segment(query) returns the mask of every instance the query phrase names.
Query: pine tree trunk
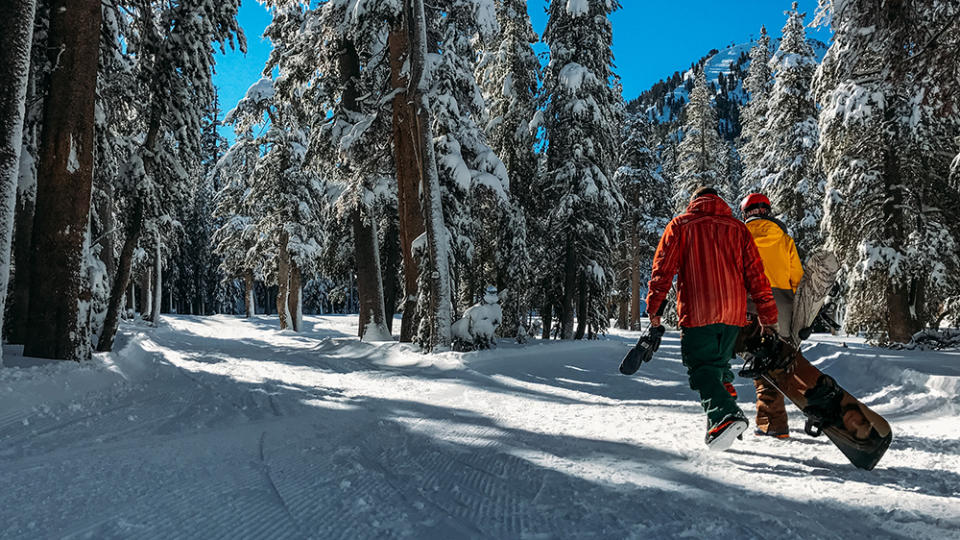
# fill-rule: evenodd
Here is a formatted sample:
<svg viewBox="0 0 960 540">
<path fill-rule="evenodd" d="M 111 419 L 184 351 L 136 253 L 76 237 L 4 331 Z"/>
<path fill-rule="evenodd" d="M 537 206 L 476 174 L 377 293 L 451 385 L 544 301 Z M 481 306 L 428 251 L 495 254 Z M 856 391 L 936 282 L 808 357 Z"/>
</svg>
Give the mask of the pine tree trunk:
<svg viewBox="0 0 960 540">
<path fill-rule="evenodd" d="M 398 226 L 394 216 L 390 216 L 387 221 L 387 228 L 385 232 L 381 259 L 383 264 L 381 274 L 383 281 L 385 315 L 387 328 L 392 334 L 394 315 L 398 297 L 401 292 L 398 287 L 399 283 L 397 277 L 401 271 L 401 252 Z"/>
<path fill-rule="evenodd" d="M 11 247 L 16 209 L 25 112 L 25 101 L 29 77 L 35 9 L 35 0 L 7 0 L 0 7 L 0 329 L 3 325 L 11 265 Z"/>
<path fill-rule="evenodd" d="M 153 326 L 158 326 L 160 321 L 160 317 L 162 305 L 162 273 L 161 246 L 159 234 L 155 232 L 155 245 L 154 272 L 155 283 L 154 290 L 154 297 L 150 319 Z"/>
<path fill-rule="evenodd" d="M 586 330 L 588 319 L 587 309 L 588 305 L 588 292 L 585 274 L 580 271 L 577 289 L 578 293 L 577 306 L 577 322 L 575 335 L 575 339 L 580 340 L 584 337 Z"/>
<path fill-rule="evenodd" d="M 640 260 L 639 239 L 635 222 L 632 227 L 630 244 L 631 256 L 631 284 L 630 307 L 630 329 L 635 330 L 640 330 L 641 310 L 641 281 Z"/>
<path fill-rule="evenodd" d="M 288 300 L 288 307 L 292 329 L 296 332 L 302 332 L 302 298 L 301 275 L 300 270 L 296 262 L 291 260 L 290 267 L 289 289 Z"/>
<path fill-rule="evenodd" d="M 247 318 L 251 318 L 256 314 L 255 305 L 255 289 L 254 274 L 252 270 L 246 270 L 243 275 L 244 285 L 244 294 L 245 316 Z"/>
<path fill-rule="evenodd" d="M 118 262 L 117 277 L 113 280 L 103 331 L 98 341 L 97 352 L 108 352 L 112 349 L 119 322 L 123 296 L 129 282 L 132 271 L 133 256 L 143 223 L 143 205 L 138 199 L 134 204 L 125 239 Z M 131 298 L 135 301 L 134 288 L 131 288 Z M 140 305 L 145 306 L 143 298 L 141 298 Z M 141 294 L 147 289 L 141 286 Z M 133 300 L 134 312 L 137 303 Z"/>
<path fill-rule="evenodd" d="M 353 212 L 352 220 L 355 246 L 355 254 L 357 285 L 359 300 L 359 319 L 358 334 L 361 339 L 367 338 L 367 333 L 373 331 L 372 337 L 377 340 L 384 339 L 388 334 L 385 317 L 384 301 L 378 250 L 378 241 L 375 220 L 371 217 L 362 216 L 360 209 L 356 208 Z"/>
<path fill-rule="evenodd" d="M 152 276 L 152 268 L 147 268 L 141 277 L 141 300 L 140 304 L 141 310 L 141 319 L 148 320 L 152 312 L 152 303 L 153 299 L 152 286 L 153 281 Z"/>
<path fill-rule="evenodd" d="M 411 130 L 409 137 L 419 133 L 417 148 L 422 159 L 420 169 L 426 242 L 425 281 L 429 289 L 426 293 L 427 300 L 426 321 L 421 325 L 427 334 L 419 336 L 420 345 L 428 351 L 449 346 L 451 339 L 452 309 L 448 252 L 449 240 L 444 221 L 439 180 L 430 115 L 425 96 L 428 85 L 426 77 L 427 47 L 426 21 L 423 0 L 404 0 L 407 19 L 410 23 L 410 51 L 409 60 L 411 76 L 407 95 L 417 106 L 416 130 Z"/>
<path fill-rule="evenodd" d="M 564 267 L 564 277 L 563 292 L 561 310 L 561 339 L 568 340 L 574 338 L 574 302 L 577 291 L 577 271 L 576 256 L 571 239 L 568 238 L 566 243 Z"/>
<path fill-rule="evenodd" d="M 7 311 L 9 318 L 6 325 L 6 339 L 8 343 L 21 345 L 25 343 L 29 303 L 30 283 L 30 261 L 32 242 L 32 231 L 34 216 L 34 201 L 33 194 L 26 191 L 21 191 L 17 203 L 17 209 L 15 214 L 16 224 L 14 234 L 13 252 L 14 264 L 12 291 L 10 295 L 10 305 Z"/>
<path fill-rule="evenodd" d="M 276 300 L 276 304 L 281 331 L 289 327 L 289 311 L 288 307 L 289 287 L 289 255 L 288 246 L 289 238 L 288 233 L 284 231 L 281 234 L 278 252 L 278 267 L 277 276 L 278 284 Z"/>
<path fill-rule="evenodd" d="M 136 311 L 136 289 L 135 284 L 131 281 L 129 285 L 128 291 L 127 302 L 127 309 L 135 313 Z"/>
<path fill-rule="evenodd" d="M 89 356 L 89 335 L 85 332 L 79 302 L 86 276 L 84 265 L 84 238 L 89 220 L 93 174 L 94 142 L 94 111 L 98 65 L 101 16 L 101 0 L 52 0 L 50 12 L 49 49 L 51 62 L 57 67 L 50 76 L 50 88 L 46 98 L 43 123 L 30 271 L 32 275 L 26 340 L 24 354 L 28 356 L 61 359 L 82 360 Z"/>
<path fill-rule="evenodd" d="M 408 24 L 405 17 L 402 25 L 391 32 L 389 38 L 389 47 L 392 88 L 402 90 L 393 98 L 393 138 L 398 187 L 398 221 L 400 242 L 403 264 L 403 291 L 404 297 L 400 336 L 400 342 L 412 342 L 416 329 L 416 315 L 419 267 L 412 248 L 414 241 L 425 231 L 420 199 L 420 164 L 418 158 L 418 143 L 419 137 L 414 96 L 405 91 L 410 87 L 409 73 L 405 68 L 405 63 L 409 56 L 410 41 Z"/>
<path fill-rule="evenodd" d="M 549 288 L 551 284 L 545 280 L 543 289 L 544 293 L 544 302 L 541 311 L 542 333 L 541 339 L 546 340 L 551 339 L 551 333 L 553 322 L 553 304 L 550 299 Z"/>
<path fill-rule="evenodd" d="M 108 183 L 103 187 L 104 191 L 103 200 L 97 206 L 97 211 L 100 217 L 100 222 L 103 230 L 100 233 L 97 242 L 100 247 L 100 260 L 104 263 L 107 276 L 115 276 L 117 263 L 114 251 L 114 247 L 116 235 L 116 222 L 113 210 L 113 203 L 115 195 L 115 190 L 112 184 Z"/>
</svg>

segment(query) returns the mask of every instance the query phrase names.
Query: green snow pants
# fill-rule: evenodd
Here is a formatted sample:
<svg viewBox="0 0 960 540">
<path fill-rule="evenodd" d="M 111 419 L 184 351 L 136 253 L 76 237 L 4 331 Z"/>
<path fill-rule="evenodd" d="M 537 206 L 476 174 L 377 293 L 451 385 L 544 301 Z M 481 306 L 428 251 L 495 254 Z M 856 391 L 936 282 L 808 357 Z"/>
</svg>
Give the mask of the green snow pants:
<svg viewBox="0 0 960 540">
<path fill-rule="evenodd" d="M 708 429 L 714 428 L 725 418 L 730 415 L 744 415 L 735 400 L 728 392 L 723 383 L 733 383 L 734 377 L 730 365 L 734 347 L 741 327 L 723 324 L 714 324 L 705 327 L 682 328 L 681 351 L 683 364 L 687 369 L 691 389 L 699 391 L 703 408 L 708 417 Z"/>
</svg>

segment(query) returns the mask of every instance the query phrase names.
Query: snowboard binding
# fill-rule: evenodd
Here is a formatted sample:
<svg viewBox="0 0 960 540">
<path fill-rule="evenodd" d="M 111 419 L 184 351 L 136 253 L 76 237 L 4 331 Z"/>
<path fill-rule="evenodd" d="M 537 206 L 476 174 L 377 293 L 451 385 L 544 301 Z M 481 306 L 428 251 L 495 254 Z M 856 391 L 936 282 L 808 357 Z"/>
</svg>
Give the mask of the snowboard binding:
<svg viewBox="0 0 960 540">
<path fill-rule="evenodd" d="M 808 417 L 804 429 L 807 434 L 813 437 L 820 436 L 825 428 L 836 425 L 842 425 L 842 411 L 841 402 L 844 392 L 833 378 L 824 374 L 817 380 L 817 384 L 805 392 L 804 396 L 807 400 L 807 405 L 802 412 Z"/>
<path fill-rule="evenodd" d="M 740 354 L 744 359 L 744 363 L 739 372 L 740 377 L 756 379 L 771 371 L 789 369 L 793 363 L 795 351 L 789 344 L 778 336 L 764 333 L 759 333 L 744 344 L 746 349 Z"/>
<path fill-rule="evenodd" d="M 622 361 L 619 368 L 620 372 L 625 375 L 632 375 L 637 371 L 642 363 L 649 362 L 660 346 L 662 338 L 665 333 L 665 328 L 662 326 L 650 326 L 646 335 L 642 336 Z"/>
</svg>

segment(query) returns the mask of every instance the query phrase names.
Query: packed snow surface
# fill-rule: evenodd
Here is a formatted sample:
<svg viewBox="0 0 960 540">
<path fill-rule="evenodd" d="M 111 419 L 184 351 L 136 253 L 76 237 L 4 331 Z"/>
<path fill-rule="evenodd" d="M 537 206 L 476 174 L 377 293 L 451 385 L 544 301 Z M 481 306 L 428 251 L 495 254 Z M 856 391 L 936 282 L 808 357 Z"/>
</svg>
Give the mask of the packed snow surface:
<svg viewBox="0 0 960 540">
<path fill-rule="evenodd" d="M 303 334 L 277 330 L 274 319 L 170 317 L 159 329 L 125 325 L 116 352 L 85 364 L 37 362 L 6 348 L 7 364 L 0 376 L 0 538 L 673 538 L 890 538 L 931 539 L 960 538 L 960 352 L 882 351 L 845 338 L 816 337 L 805 354 L 891 422 L 896 438 L 884 459 L 872 473 L 853 468 L 828 440 L 803 435 L 801 414 L 791 408 L 791 440 L 757 439 L 750 430 L 725 453 L 708 453 L 703 442 L 705 419 L 680 363 L 678 335 L 668 333 L 655 359 L 630 378 L 618 374 L 617 364 L 640 333 L 618 333 L 599 341 L 507 343 L 487 352 L 420 355 L 409 345 L 360 343 L 355 336 L 356 317 L 305 317 Z M 752 382 L 737 381 L 744 411 L 754 413 Z"/>
</svg>

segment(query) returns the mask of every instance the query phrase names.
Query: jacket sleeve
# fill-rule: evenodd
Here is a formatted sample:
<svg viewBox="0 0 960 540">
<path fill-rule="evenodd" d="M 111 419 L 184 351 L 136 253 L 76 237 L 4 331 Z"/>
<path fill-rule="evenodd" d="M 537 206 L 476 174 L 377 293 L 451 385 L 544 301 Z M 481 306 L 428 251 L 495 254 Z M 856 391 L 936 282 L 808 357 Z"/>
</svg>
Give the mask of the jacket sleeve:
<svg viewBox="0 0 960 540">
<path fill-rule="evenodd" d="M 775 324 L 778 320 L 778 313 L 776 303 L 773 296 L 770 283 L 765 274 L 763 263 L 758 250 L 750 232 L 744 226 L 742 235 L 744 274 L 744 282 L 751 297 L 756 305 L 761 324 L 766 325 Z"/>
<path fill-rule="evenodd" d="M 797 289 L 804 274 L 804 272 L 794 240 L 791 238 L 789 239 L 788 254 L 790 281 L 791 289 L 795 292 Z"/>
<path fill-rule="evenodd" d="M 682 249 L 682 230 L 674 219 L 667 226 L 659 242 L 654 258 L 650 281 L 648 285 L 647 312 L 652 315 L 660 315 L 663 311 L 663 303 L 672 285 L 674 277 L 678 271 Z"/>
</svg>

